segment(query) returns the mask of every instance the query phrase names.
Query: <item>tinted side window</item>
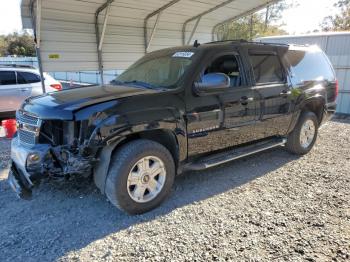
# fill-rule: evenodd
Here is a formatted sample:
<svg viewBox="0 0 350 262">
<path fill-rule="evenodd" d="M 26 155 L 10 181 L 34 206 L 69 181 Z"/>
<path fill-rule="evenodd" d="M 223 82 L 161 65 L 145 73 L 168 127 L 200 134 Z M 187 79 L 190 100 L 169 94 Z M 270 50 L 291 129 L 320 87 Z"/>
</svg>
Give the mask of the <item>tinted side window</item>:
<svg viewBox="0 0 350 262">
<path fill-rule="evenodd" d="M 17 74 L 17 83 L 20 84 L 26 84 L 27 83 L 23 76 L 21 74 L 20 75 L 18 71 Z"/>
<path fill-rule="evenodd" d="M 282 66 L 279 59 L 277 55 L 269 54 L 250 54 L 250 60 L 254 73 L 256 84 L 265 84 L 270 83 L 283 82 L 285 81 Z"/>
<path fill-rule="evenodd" d="M 238 87 L 242 85 L 242 76 L 238 60 L 236 56 L 234 55 L 222 55 L 224 56 L 220 56 L 212 61 L 205 69 L 203 74 L 214 73 L 223 73 L 227 75 L 230 79 L 230 86 L 233 87 Z"/>
<path fill-rule="evenodd" d="M 324 54 L 318 51 L 312 52 L 308 52 L 296 50 L 289 50 L 287 54 L 287 59 L 290 64 L 292 68 L 293 76 L 293 80 L 294 84 L 302 84 L 306 81 L 323 80 L 327 80 L 331 81 L 336 80 L 332 69 Z"/>
<path fill-rule="evenodd" d="M 20 84 L 29 83 L 37 83 L 41 81 L 40 76 L 36 74 L 28 72 L 17 72 L 18 80 Z"/>
<path fill-rule="evenodd" d="M 0 71 L 0 85 L 16 85 L 16 76 L 14 71 Z"/>
</svg>

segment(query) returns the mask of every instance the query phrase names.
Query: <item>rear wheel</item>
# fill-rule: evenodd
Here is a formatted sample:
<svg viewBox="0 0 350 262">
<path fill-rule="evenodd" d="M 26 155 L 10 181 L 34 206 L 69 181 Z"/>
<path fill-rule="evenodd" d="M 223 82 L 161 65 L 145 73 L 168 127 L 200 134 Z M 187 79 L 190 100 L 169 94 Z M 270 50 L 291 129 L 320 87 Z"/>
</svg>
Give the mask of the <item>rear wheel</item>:
<svg viewBox="0 0 350 262">
<path fill-rule="evenodd" d="M 319 123 L 316 115 L 312 112 L 307 111 L 302 113 L 293 131 L 288 135 L 287 144 L 286 143 L 287 150 L 295 154 L 302 155 L 307 153 L 311 150 L 315 143 L 317 138 Z"/>
<path fill-rule="evenodd" d="M 138 214 L 146 212 L 160 205 L 169 194 L 175 177 L 175 167 L 173 159 L 169 151 L 163 146 L 158 143 L 148 140 L 135 140 L 123 146 L 116 152 L 112 155 L 111 166 L 107 177 L 106 186 L 106 194 L 111 203 L 120 209 L 130 214 Z"/>
</svg>

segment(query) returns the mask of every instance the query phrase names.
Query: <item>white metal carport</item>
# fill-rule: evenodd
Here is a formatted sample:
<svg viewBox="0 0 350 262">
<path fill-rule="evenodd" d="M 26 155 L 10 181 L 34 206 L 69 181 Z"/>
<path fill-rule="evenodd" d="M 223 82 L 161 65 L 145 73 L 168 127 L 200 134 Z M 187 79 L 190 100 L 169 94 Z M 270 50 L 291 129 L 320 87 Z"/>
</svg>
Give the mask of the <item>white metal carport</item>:
<svg viewBox="0 0 350 262">
<path fill-rule="evenodd" d="M 278 1 L 277 0 L 129 0 L 22 0 L 21 6 L 23 27 L 27 29 L 34 29 L 38 51 L 39 65 L 42 70 L 50 72 L 61 71 L 73 71 L 92 70 L 99 71 L 102 79 L 104 70 L 125 69 L 136 60 L 140 58 L 147 52 L 163 48 L 181 45 L 190 43 L 195 39 L 202 43 L 214 40 L 215 29 L 224 22 L 246 16 Z"/>
</svg>

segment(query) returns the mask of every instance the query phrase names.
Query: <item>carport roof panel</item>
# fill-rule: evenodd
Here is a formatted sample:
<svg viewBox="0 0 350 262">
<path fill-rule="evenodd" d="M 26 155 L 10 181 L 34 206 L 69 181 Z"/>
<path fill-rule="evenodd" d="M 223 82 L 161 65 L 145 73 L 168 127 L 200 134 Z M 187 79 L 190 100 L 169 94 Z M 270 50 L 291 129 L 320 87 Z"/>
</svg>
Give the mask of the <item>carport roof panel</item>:
<svg viewBox="0 0 350 262">
<path fill-rule="evenodd" d="M 183 0 L 176 1 L 170 0 L 115 0 L 111 5 L 110 15 L 108 20 L 102 56 L 106 61 L 106 57 L 116 59 L 115 64 L 108 58 L 108 63 L 104 63 L 104 69 L 124 69 L 144 54 L 144 21 L 147 16 L 161 7 L 170 3 L 174 3 L 164 10 L 159 18 L 158 25 L 153 36 L 150 51 L 167 47 L 181 45 L 183 41 L 183 27 L 185 32 L 186 43 L 190 37 L 192 30 L 196 23 L 196 17 L 204 13 L 191 40 L 197 39 L 201 42 L 211 41 L 213 27 L 230 18 L 246 15 L 251 11 L 264 7 L 278 1 L 274 0 Z M 45 71 L 55 71 L 98 70 L 97 47 L 95 33 L 95 12 L 107 0 L 42 0 L 41 46 L 43 66 Z M 31 0 L 22 0 L 21 8 L 22 12 L 22 23 L 24 28 L 32 28 L 30 13 L 30 7 Z M 148 35 L 150 36 L 157 17 L 157 14 L 149 19 L 147 26 Z M 129 53 L 135 53 L 128 59 L 123 54 L 126 47 Z M 99 22 L 101 28 L 104 18 L 104 12 L 101 12 Z M 49 54 L 60 54 L 54 59 L 50 59 Z M 73 49 L 69 49 L 71 43 Z M 81 48 L 76 49 L 79 44 Z M 112 49 L 114 44 L 116 48 Z"/>
</svg>

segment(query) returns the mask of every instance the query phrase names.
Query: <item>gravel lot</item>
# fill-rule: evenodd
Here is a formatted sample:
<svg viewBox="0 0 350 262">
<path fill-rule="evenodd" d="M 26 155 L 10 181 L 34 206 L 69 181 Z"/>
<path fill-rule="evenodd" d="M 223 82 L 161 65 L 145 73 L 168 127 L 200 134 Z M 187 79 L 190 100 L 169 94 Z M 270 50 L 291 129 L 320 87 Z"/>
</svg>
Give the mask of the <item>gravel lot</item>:
<svg viewBox="0 0 350 262">
<path fill-rule="evenodd" d="M 9 141 L 0 140 L 0 261 L 150 261 L 187 261 L 229 260 L 240 261 L 246 260 L 255 261 L 350 261 L 350 120 L 337 120 L 327 124 L 320 132 L 320 137 L 313 151 L 306 156 L 298 158 L 287 153 L 282 148 L 269 151 L 202 172 L 187 173 L 177 178 L 172 195 L 160 208 L 147 214 L 133 217 L 128 216 L 112 207 L 90 182 L 83 181 L 61 184 L 44 184 L 35 192 L 33 201 L 17 200 L 6 183 L 6 168 L 9 158 Z"/>
</svg>

